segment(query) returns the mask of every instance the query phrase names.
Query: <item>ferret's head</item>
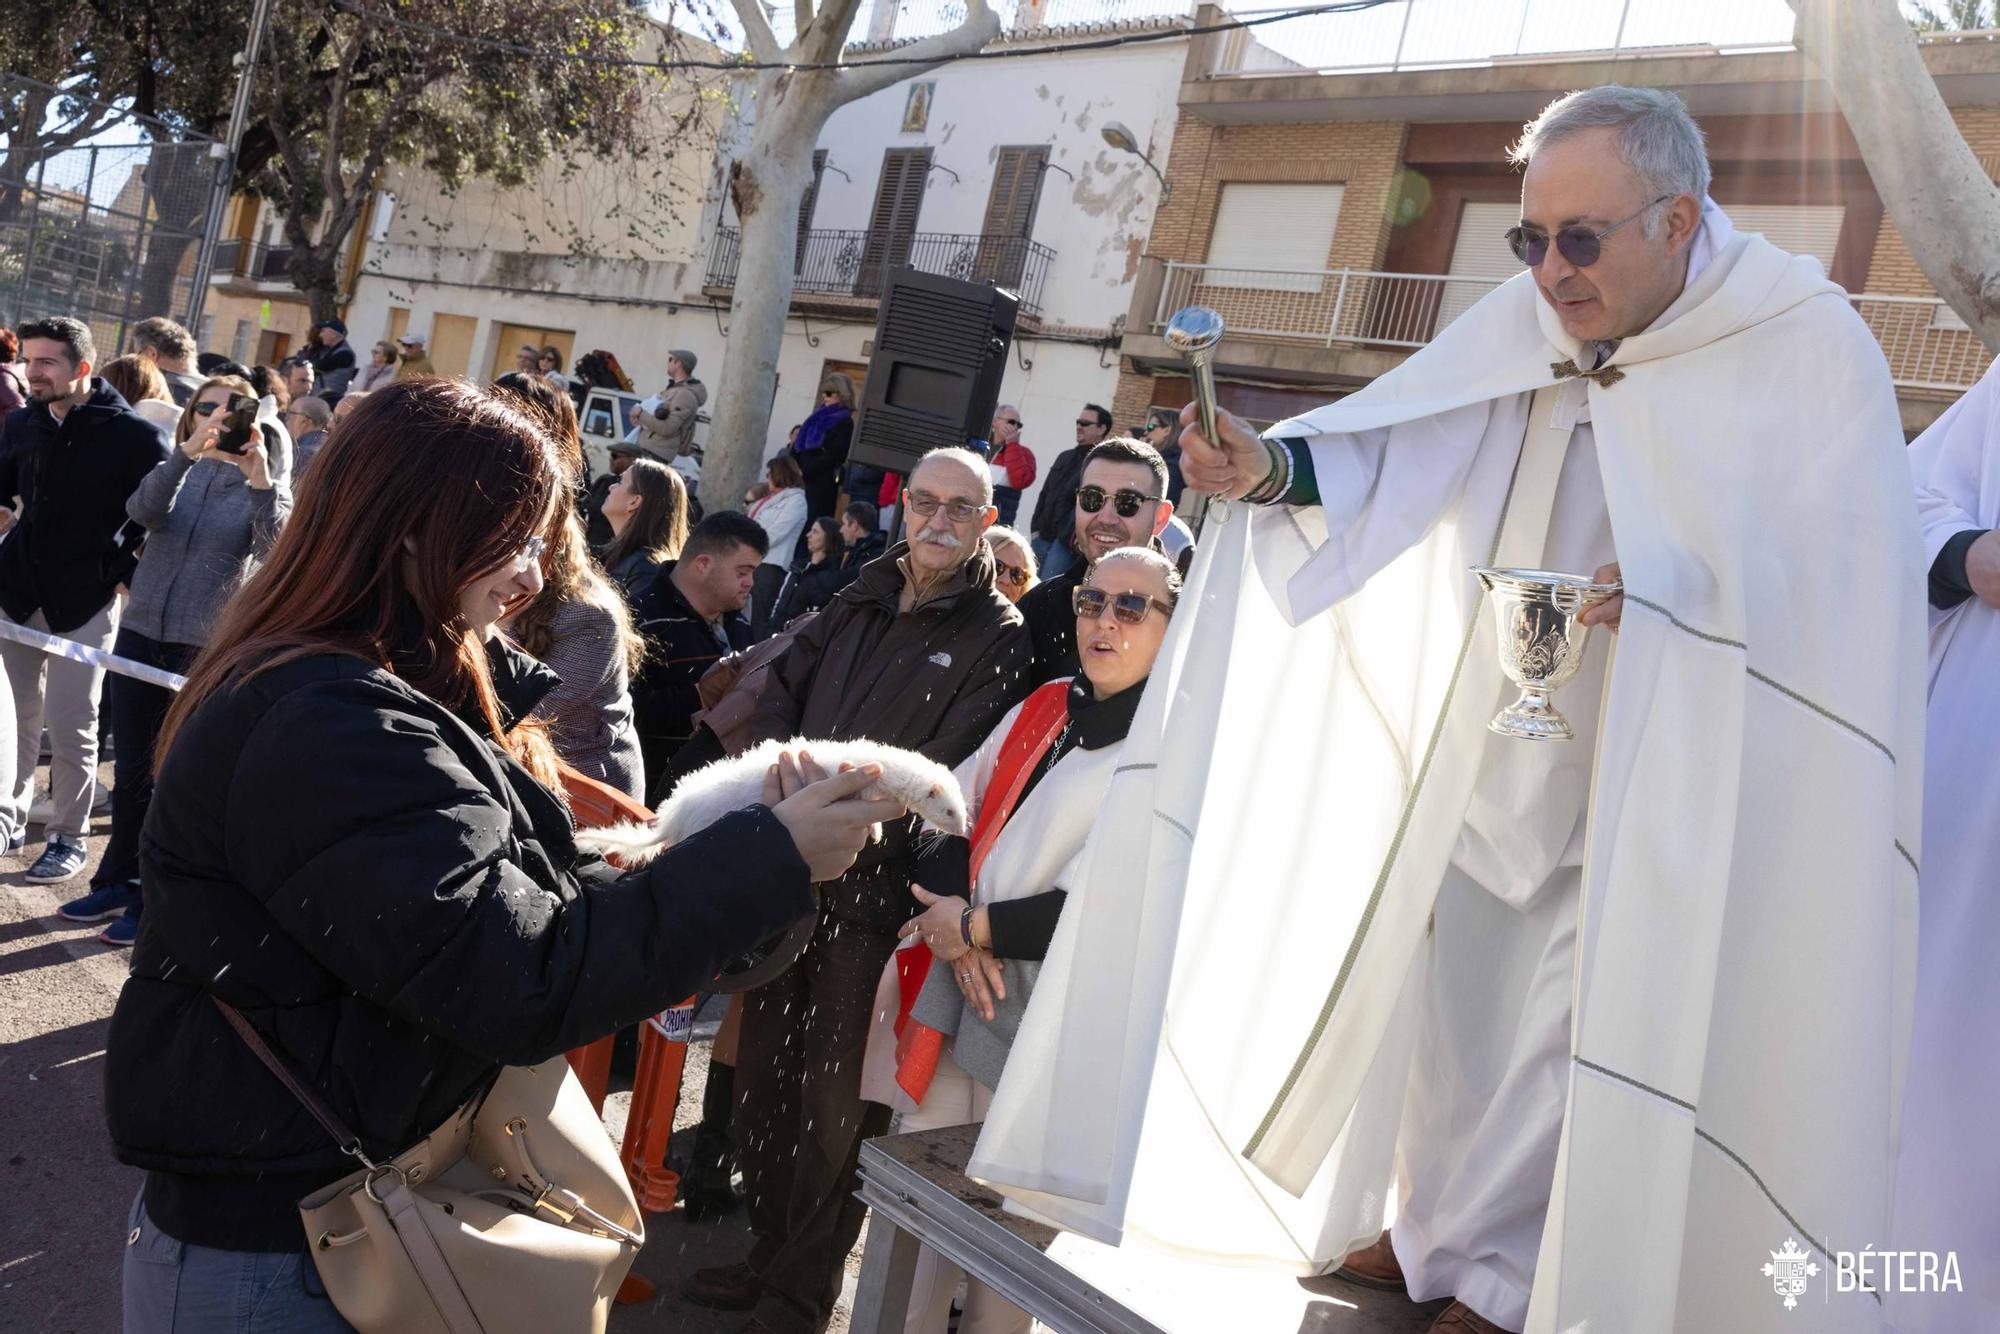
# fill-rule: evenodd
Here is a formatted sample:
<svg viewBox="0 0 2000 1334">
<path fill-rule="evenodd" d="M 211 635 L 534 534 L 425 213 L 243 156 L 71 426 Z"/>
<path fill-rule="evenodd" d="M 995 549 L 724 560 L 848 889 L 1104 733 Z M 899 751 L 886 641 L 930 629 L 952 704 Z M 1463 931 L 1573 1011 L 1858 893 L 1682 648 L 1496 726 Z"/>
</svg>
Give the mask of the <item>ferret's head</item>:
<svg viewBox="0 0 2000 1334">
<path fill-rule="evenodd" d="M 902 773 L 904 766 L 885 766 L 885 781 L 892 776 L 900 780 L 893 795 L 930 825 L 946 834 L 965 836 L 970 828 L 965 799 L 957 781 L 949 769 L 913 756 L 918 761 Z"/>
</svg>

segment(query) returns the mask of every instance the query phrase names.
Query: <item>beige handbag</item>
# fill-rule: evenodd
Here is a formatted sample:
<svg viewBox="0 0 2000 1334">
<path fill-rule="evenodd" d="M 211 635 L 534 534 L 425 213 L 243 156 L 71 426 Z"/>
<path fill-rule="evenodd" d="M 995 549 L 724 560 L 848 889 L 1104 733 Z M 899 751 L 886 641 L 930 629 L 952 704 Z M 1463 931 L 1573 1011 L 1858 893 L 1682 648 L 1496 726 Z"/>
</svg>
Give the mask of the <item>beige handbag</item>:
<svg viewBox="0 0 2000 1334">
<path fill-rule="evenodd" d="M 531 1067 L 506 1067 L 484 1096 L 476 1096 L 429 1136 L 388 1162 L 374 1163 L 324 1102 L 292 1074 L 240 1013 L 218 999 L 216 1004 L 252 1051 L 363 1168 L 299 1201 L 314 1263 L 337 1310 L 363 1334 L 546 1334 L 605 1330 L 611 1304 L 644 1239 L 641 1213 L 603 1124 L 562 1057 Z"/>
</svg>

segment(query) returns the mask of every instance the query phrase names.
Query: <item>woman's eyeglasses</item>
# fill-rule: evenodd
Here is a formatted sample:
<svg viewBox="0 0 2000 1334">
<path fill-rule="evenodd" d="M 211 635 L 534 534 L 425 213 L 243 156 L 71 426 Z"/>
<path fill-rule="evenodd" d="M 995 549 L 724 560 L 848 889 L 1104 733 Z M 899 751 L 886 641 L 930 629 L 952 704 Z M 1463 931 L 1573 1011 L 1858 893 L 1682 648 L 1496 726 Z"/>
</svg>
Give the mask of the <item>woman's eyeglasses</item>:
<svg viewBox="0 0 2000 1334">
<path fill-rule="evenodd" d="M 1629 224 L 1659 204 L 1675 198 L 1674 194 L 1665 194 L 1653 200 L 1636 212 L 1599 232 L 1580 225 L 1565 226 L 1554 233 L 1553 242 L 1560 254 L 1572 264 L 1580 268 L 1588 267 L 1600 260 L 1602 240 Z M 1506 238 L 1516 257 L 1531 269 L 1544 263 L 1551 240 L 1550 233 L 1536 227 L 1518 225 L 1506 231 Z"/>
<path fill-rule="evenodd" d="M 192 407 L 192 412 L 198 417 L 206 418 L 221 410 L 231 409 L 248 400 L 239 395 L 234 395 L 225 403 L 217 403 L 211 400 L 197 401 Z"/>
<path fill-rule="evenodd" d="M 1100 588 L 1084 585 L 1074 590 L 1072 596 L 1073 608 L 1078 618 L 1099 620 L 1108 604 L 1118 621 L 1135 626 L 1144 623 L 1151 609 L 1158 609 L 1164 616 L 1171 617 L 1174 608 L 1168 604 L 1139 593 L 1111 594 Z"/>
<path fill-rule="evenodd" d="M 909 510 L 920 517 L 928 518 L 934 516 L 942 506 L 953 523 L 967 523 L 986 511 L 987 506 L 969 501 L 947 502 L 940 498 L 924 492 L 905 491 L 905 500 Z"/>
<path fill-rule="evenodd" d="M 1142 505 L 1156 504 L 1159 499 L 1131 489 L 1122 489 L 1110 494 L 1102 487 L 1092 485 L 1079 487 L 1075 493 L 1078 504 L 1087 515 L 1101 512 L 1108 498 L 1113 504 L 1116 512 L 1120 517 L 1131 518 L 1137 515 Z"/>
<path fill-rule="evenodd" d="M 1025 587 L 1029 578 L 1029 573 L 1026 568 L 1009 564 L 996 558 L 996 580 L 1015 587 Z"/>
<path fill-rule="evenodd" d="M 510 568 L 514 575 L 523 575 L 540 564 L 546 551 L 547 541 L 540 535 L 529 539 L 519 553 L 512 560 Z"/>
</svg>

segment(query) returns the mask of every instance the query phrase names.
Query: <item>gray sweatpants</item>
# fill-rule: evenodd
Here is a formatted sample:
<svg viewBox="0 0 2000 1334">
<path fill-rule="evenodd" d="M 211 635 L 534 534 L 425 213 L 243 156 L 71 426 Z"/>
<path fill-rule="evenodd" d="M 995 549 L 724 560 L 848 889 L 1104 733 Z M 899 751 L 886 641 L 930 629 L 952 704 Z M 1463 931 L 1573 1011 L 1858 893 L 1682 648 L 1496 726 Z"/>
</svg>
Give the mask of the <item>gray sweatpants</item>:
<svg viewBox="0 0 2000 1334">
<path fill-rule="evenodd" d="M 21 644 L 0 639 L 0 657 L 13 698 L 15 770 L 0 802 L 0 824 L 10 833 L 24 828 L 32 801 L 42 732 L 46 728 L 52 746 L 50 793 L 53 811 L 44 833 L 81 839 L 86 832 L 95 792 L 98 743 L 98 695 L 105 671 Z M 108 651 L 115 637 L 120 607 L 115 596 L 97 615 L 60 637 Z M 25 624 L 48 633 L 46 619 L 37 611 Z"/>
</svg>

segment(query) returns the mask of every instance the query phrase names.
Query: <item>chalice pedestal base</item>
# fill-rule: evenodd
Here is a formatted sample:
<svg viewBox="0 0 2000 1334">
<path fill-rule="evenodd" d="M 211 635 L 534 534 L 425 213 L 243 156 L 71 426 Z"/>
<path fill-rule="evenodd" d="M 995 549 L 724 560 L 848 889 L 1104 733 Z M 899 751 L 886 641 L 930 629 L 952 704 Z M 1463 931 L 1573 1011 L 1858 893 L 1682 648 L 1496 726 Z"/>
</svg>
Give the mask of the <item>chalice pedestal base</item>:
<svg viewBox="0 0 2000 1334">
<path fill-rule="evenodd" d="M 1573 729 L 1564 716 L 1553 707 L 1546 692 L 1524 690 L 1518 699 L 1500 711 L 1488 724 L 1490 730 L 1503 736 L 1531 740 L 1569 740 L 1574 738 Z"/>
</svg>

